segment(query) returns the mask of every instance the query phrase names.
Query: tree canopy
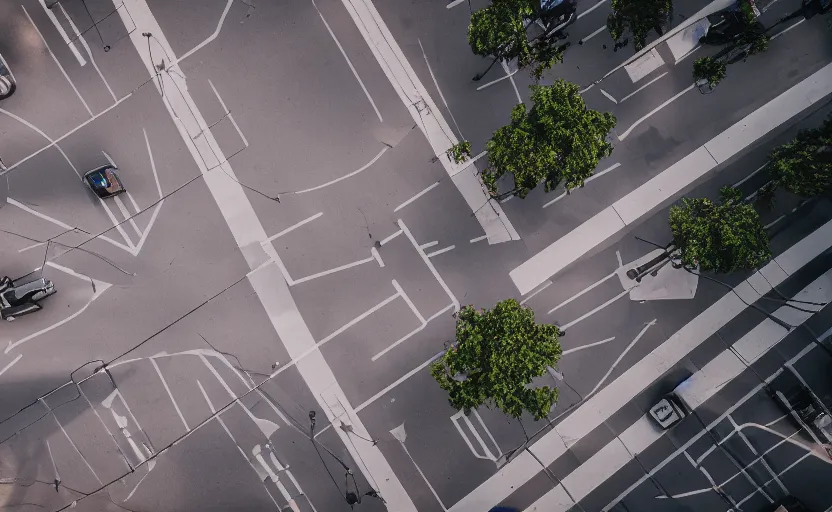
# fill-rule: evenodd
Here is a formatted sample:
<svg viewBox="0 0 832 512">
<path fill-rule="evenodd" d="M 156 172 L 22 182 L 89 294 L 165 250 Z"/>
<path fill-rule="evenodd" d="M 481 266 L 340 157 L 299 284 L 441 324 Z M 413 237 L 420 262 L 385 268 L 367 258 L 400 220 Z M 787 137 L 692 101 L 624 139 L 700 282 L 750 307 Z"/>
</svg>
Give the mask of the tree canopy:
<svg viewBox="0 0 832 512">
<path fill-rule="evenodd" d="M 513 174 L 514 188 L 510 193 L 524 197 L 541 182 L 545 182 L 545 189 L 547 193 L 563 181 L 568 191 L 583 184 L 592 175 L 600 160 L 610 155 L 614 146 L 605 139 L 616 123 L 616 118 L 611 114 L 588 109 L 578 91 L 578 85 L 560 80 L 549 86 L 533 85 L 531 97 L 534 106 L 528 111 L 522 103 L 513 108 L 509 124 L 497 130 L 487 144 L 489 166 L 483 173 L 483 180 L 493 195 L 497 194 L 497 180 L 505 174 Z"/>
<path fill-rule="evenodd" d="M 672 14 L 672 0 L 611 0 L 611 12 L 607 19 L 607 27 L 612 37 L 616 41 L 617 47 L 624 47 L 627 43 L 623 36 L 628 32 L 632 34 L 635 51 L 640 51 L 646 45 L 648 36 L 651 30 L 655 30 L 660 36 L 662 32 L 662 26 L 669 22 Z"/>
<path fill-rule="evenodd" d="M 699 266 L 700 270 L 726 273 L 757 268 L 769 260 L 771 256 L 768 237 L 762 225 L 758 214 L 752 205 L 742 202 L 742 194 L 737 190 L 725 186 L 720 192 L 720 199 L 716 202 L 703 198 L 684 198 L 681 204 L 670 208 L 669 222 L 673 237 L 673 244 L 680 250 L 682 263 L 688 267 Z"/>
<path fill-rule="evenodd" d="M 800 131 L 794 140 L 775 149 L 770 155 L 770 172 L 773 176 L 775 181 L 789 191 L 799 196 L 810 197 L 832 193 L 832 116 L 818 128 Z"/>
<path fill-rule="evenodd" d="M 541 36 L 530 41 L 526 29 L 529 23 L 539 16 L 530 0 L 494 0 L 489 6 L 472 13 L 468 31 L 468 42 L 474 54 L 485 57 L 493 57 L 508 61 L 516 60 L 520 69 L 535 65 L 532 74 L 536 79 L 540 78 L 543 72 L 562 60 L 565 47 L 556 45 L 554 39 Z"/>
<path fill-rule="evenodd" d="M 451 406 L 467 412 L 482 405 L 499 409 L 509 416 L 519 418 L 525 410 L 538 419 L 542 419 L 548 414 L 558 398 L 558 390 L 547 386 L 536 388 L 531 386 L 532 380 L 545 374 L 548 367 L 554 367 L 560 359 L 562 351 L 558 339 L 560 332 L 556 326 L 535 323 L 534 313 L 528 306 L 522 306 L 513 298 L 499 302 L 492 310 L 478 310 L 469 305 L 461 309 L 457 315 L 456 344 L 431 366 L 430 372 L 442 389 L 448 392 Z"/>
</svg>

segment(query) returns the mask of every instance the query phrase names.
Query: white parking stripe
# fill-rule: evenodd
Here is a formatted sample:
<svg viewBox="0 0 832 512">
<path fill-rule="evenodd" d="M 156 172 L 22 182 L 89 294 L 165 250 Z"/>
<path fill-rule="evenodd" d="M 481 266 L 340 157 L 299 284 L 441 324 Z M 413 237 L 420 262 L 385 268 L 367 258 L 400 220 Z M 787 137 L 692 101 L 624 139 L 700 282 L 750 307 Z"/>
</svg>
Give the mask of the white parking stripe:
<svg viewBox="0 0 832 512">
<path fill-rule="evenodd" d="M 68 36 L 65 30 L 58 20 L 54 13 L 51 9 L 47 8 L 44 0 L 39 0 L 39 2 L 46 14 L 55 27 L 61 37 L 67 45 L 82 67 L 86 65 L 86 61 L 77 48 L 72 40 Z"/>
</svg>

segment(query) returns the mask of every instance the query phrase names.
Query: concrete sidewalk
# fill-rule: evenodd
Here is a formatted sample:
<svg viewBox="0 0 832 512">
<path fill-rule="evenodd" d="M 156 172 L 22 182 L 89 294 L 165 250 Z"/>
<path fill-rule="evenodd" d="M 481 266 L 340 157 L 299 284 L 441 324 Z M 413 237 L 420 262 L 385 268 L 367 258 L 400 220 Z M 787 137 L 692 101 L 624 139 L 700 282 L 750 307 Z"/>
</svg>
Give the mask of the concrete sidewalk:
<svg viewBox="0 0 832 512">
<path fill-rule="evenodd" d="M 601 244 L 621 234 L 647 216 L 668 204 L 700 179 L 801 112 L 832 93 L 832 63 L 823 68 L 747 116 L 641 186 L 602 211 L 550 245 L 510 272 L 510 277 L 522 295 L 527 294 L 551 277 L 581 258 Z"/>
<path fill-rule="evenodd" d="M 746 303 L 751 304 L 832 246 L 832 220 L 821 227 L 777 257 L 757 273 L 735 287 L 736 293 L 728 293 L 604 388 L 581 404 L 575 411 L 533 444 L 529 449 L 535 456 L 524 450 L 503 468 L 448 510 L 452 512 L 471 512 L 488 509 L 500 503 L 542 470 L 541 464 L 548 466 L 565 453 L 569 448 L 604 422 L 707 339 L 749 307 Z M 551 503 L 556 503 L 554 494 Z"/>
</svg>

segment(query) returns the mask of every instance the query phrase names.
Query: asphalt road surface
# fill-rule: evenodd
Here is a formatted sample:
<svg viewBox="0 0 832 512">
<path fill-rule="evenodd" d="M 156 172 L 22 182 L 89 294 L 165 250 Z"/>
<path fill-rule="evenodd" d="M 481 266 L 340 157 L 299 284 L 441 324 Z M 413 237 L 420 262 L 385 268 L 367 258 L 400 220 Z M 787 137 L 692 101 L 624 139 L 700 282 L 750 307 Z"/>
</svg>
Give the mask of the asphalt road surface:
<svg viewBox="0 0 832 512">
<path fill-rule="evenodd" d="M 615 51 L 603 26 L 609 3 L 581 0 L 565 58 L 542 81 L 563 78 L 582 85 L 588 106 L 616 114 L 615 150 L 585 187 L 567 195 L 558 190 L 499 203 L 489 199 L 476 180 L 488 157 L 456 167 L 443 153 L 455 140 L 470 139 L 476 156 L 516 103 L 529 100 L 527 71 L 498 65 L 478 83 L 470 79 L 488 63 L 470 53 L 464 38 L 470 12 L 486 3 L 287 1 L 62 0 L 51 11 L 39 0 L 0 0 L 0 54 L 18 82 L 15 94 L 0 103 L 0 152 L 4 198 L 0 212 L 0 273 L 18 279 L 45 276 L 59 291 L 42 302 L 43 310 L 0 325 L 0 505 L 14 510 L 281 510 L 291 502 L 302 511 L 347 511 L 352 493 L 358 510 L 477 512 L 501 503 L 522 510 L 765 510 L 773 500 L 792 493 L 819 512 L 832 506 L 824 487 L 832 462 L 811 435 L 776 407 L 763 386 L 766 379 L 798 374 L 816 394 L 830 404 L 829 360 L 807 333 L 830 345 L 828 306 L 832 205 L 779 194 L 773 209 L 760 208 L 776 259 L 755 275 L 701 276 L 668 267 L 636 284 L 624 274 L 669 241 L 667 202 L 659 203 L 616 239 L 593 244 L 584 257 L 522 296 L 508 273 L 622 198 L 646 189 L 674 163 L 754 115 L 783 117 L 712 172 L 690 181 L 678 195 L 713 197 L 726 184 L 751 195 L 769 179 L 764 166 L 768 151 L 828 116 L 831 85 L 822 80 L 832 59 L 828 16 L 783 25 L 768 52 L 730 66 L 725 82 L 705 96 L 692 86 L 693 58 L 718 51 L 672 38 L 623 68 L 633 49 Z M 539 382 L 559 387 L 560 400 L 545 421 L 515 421 L 485 407 L 467 416 L 451 408 L 426 368 L 453 339 L 454 313 L 463 304 L 486 307 L 511 296 L 534 308 L 538 319 L 565 329 L 563 360 Z M 705 375 L 702 403 L 671 432 L 652 431 L 642 419 L 653 402 L 687 379 Z M 128 193 L 102 201 L 81 182 L 83 172 L 110 163 L 115 164 Z M 789 332 L 779 333 L 765 321 L 795 295 L 810 303 Z M 798 7 L 796 0 L 775 0 L 762 8 L 767 25 Z M 734 350 L 744 365 L 721 382 L 716 366 Z M 757 328 L 773 340 L 751 356 L 743 348 Z M 701 0 L 678 8 L 673 25 L 683 23 L 707 4 Z M 809 83 L 813 89 L 792 112 L 789 93 Z"/>
</svg>

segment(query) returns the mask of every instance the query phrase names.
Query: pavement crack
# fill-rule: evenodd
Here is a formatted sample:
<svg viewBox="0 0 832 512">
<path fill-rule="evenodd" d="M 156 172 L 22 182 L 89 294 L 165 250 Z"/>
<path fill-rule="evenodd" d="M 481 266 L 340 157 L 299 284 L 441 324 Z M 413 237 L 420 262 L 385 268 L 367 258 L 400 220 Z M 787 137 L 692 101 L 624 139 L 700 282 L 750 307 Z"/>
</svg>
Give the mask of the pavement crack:
<svg viewBox="0 0 832 512">
<path fill-rule="evenodd" d="M 256 8 L 254 4 L 250 2 L 245 0 L 241 0 L 241 4 L 242 3 L 248 7 L 248 9 L 244 17 L 240 22 L 240 24 L 242 24 L 252 15 Z"/>
</svg>

